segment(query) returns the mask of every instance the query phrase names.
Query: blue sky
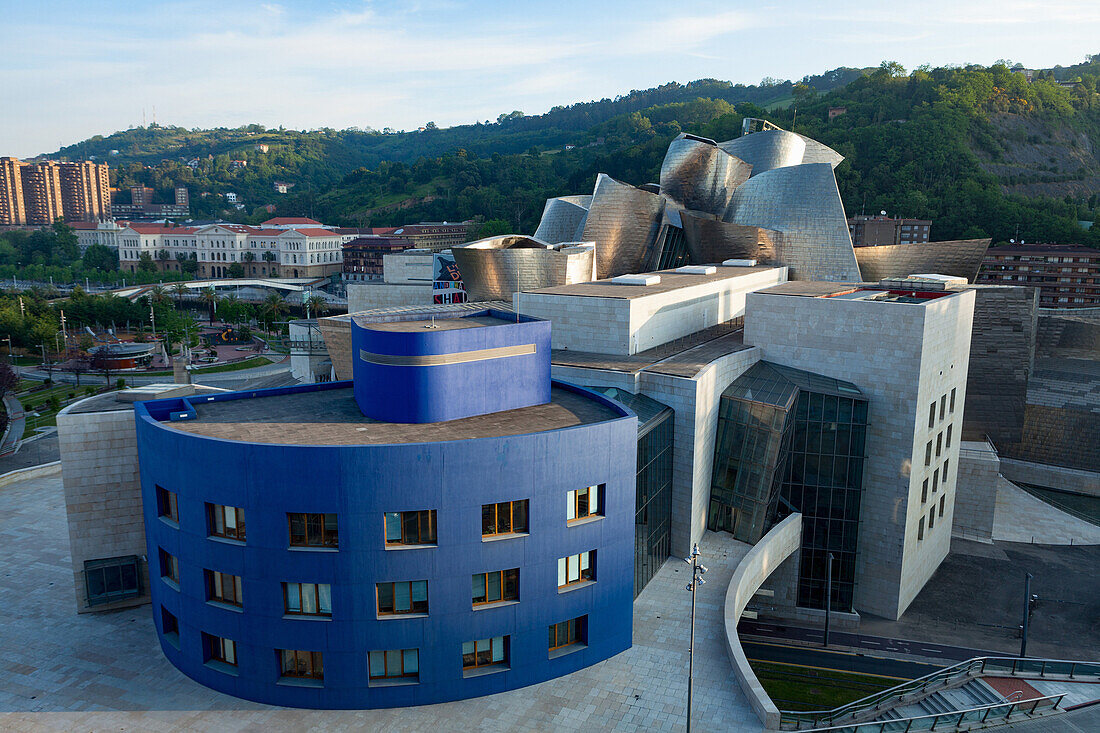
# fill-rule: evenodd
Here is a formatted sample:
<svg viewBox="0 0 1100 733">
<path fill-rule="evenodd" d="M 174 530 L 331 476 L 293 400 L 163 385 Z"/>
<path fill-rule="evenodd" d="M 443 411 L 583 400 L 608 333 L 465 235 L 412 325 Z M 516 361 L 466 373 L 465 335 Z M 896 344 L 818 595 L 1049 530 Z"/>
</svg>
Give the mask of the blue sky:
<svg viewBox="0 0 1100 733">
<path fill-rule="evenodd" d="M 906 66 L 981 63 L 1010 59 L 1032 67 L 1074 64 L 1100 49 L 1100 1 L 934 0 L 923 2 L 787 1 L 664 2 L 601 0 L 551 2 L 431 0 L 421 2 L 189 0 L 175 2 L 0 0 L 0 92 L 7 108 L 0 115 L 0 155 L 32 156 L 88 137 L 142 124 L 143 109 L 146 119 L 188 127 L 233 126 L 252 122 L 303 129 L 325 126 L 412 129 L 432 120 L 441 126 L 491 119 L 515 109 L 538 114 L 555 105 L 611 96 L 664 83 L 710 77 L 754 84 L 766 76 L 796 79 L 840 66 L 870 66 L 889 58 Z"/>
</svg>

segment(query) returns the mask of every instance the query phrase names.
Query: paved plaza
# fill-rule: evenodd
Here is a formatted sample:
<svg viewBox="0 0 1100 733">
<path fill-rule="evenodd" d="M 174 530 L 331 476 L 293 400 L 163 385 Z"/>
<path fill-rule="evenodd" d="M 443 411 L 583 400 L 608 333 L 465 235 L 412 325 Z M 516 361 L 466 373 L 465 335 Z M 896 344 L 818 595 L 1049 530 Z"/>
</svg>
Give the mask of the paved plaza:
<svg viewBox="0 0 1100 733">
<path fill-rule="evenodd" d="M 188 731 L 366 730 L 397 731 L 682 731 L 686 704 L 690 595 L 685 589 L 689 566 L 675 558 L 668 561 L 635 603 L 632 648 L 614 658 L 567 676 L 515 691 L 458 702 L 394 710 L 362 711 L 304 711 L 273 707 L 239 700 L 204 688 L 178 672 L 163 658 L 154 631 L 149 606 L 101 614 L 75 614 L 68 539 L 60 474 L 0 486 L 0 688 L 0 730 L 27 731 Z M 698 594 L 693 731 L 761 731 L 761 726 L 735 681 L 725 648 L 721 608 L 734 567 L 749 548 L 726 535 L 708 533 L 699 545 L 709 572 Z"/>
</svg>

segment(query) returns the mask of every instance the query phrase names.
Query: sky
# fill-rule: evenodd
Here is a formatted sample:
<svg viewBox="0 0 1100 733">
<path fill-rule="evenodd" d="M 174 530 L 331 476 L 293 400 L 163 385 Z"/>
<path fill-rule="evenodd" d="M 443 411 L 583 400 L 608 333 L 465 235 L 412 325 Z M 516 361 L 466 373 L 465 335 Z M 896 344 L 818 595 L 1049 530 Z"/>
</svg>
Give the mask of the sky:
<svg viewBox="0 0 1100 733">
<path fill-rule="evenodd" d="M 187 127 L 232 127 L 252 123 L 300 129 L 360 127 L 414 129 L 432 120 L 441 127 L 488 120 L 515 109 L 538 115 L 553 106 L 609 97 L 674 81 L 714 78 L 752 84 L 767 76 L 794 80 L 841 66 L 866 67 L 891 59 L 905 66 L 992 63 L 1003 58 L 1035 68 L 1075 64 L 1100 51 L 1100 3 L 1095 0 L 806 1 L 556 0 L 549 2 L 519 0 L 372 2 L 361 0 L 183 0 L 163 2 L 156 0 L 0 0 L 0 155 L 29 157 L 102 134 L 154 121 Z"/>
</svg>

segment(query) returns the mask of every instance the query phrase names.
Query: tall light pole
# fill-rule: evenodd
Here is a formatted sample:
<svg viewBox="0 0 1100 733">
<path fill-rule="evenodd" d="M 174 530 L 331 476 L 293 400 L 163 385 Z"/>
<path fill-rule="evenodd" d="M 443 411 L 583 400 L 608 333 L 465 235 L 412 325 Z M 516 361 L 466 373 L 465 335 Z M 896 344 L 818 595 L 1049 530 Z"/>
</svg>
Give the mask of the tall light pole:
<svg viewBox="0 0 1100 733">
<path fill-rule="evenodd" d="M 827 566 L 826 589 L 823 646 L 827 648 L 829 643 L 830 618 L 832 575 L 834 556 L 832 552 L 828 553 Z"/>
<path fill-rule="evenodd" d="M 707 572 L 707 568 L 698 563 L 699 551 L 697 543 L 694 543 L 689 557 L 684 560 L 692 566 L 692 581 L 685 587 L 692 595 L 689 646 L 689 670 L 686 727 L 687 733 L 691 732 L 691 719 L 693 676 L 694 632 L 696 601 L 696 591 L 698 586 L 706 582 L 701 576 Z"/>
<path fill-rule="evenodd" d="M 1030 583 L 1033 577 L 1031 573 L 1025 573 L 1025 598 L 1024 611 L 1022 623 L 1022 633 L 1020 655 L 1018 655 L 1022 658 L 1026 657 L 1026 650 L 1029 625 L 1029 618 L 1031 614 L 1031 608 L 1033 599 L 1030 590 Z"/>
</svg>

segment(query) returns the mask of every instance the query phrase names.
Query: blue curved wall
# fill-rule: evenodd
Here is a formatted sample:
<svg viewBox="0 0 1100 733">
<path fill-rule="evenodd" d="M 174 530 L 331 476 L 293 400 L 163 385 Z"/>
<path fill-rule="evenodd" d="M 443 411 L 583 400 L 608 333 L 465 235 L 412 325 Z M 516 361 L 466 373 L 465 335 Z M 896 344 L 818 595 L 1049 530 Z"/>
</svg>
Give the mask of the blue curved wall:
<svg viewBox="0 0 1100 733">
<path fill-rule="evenodd" d="M 354 446 L 273 445 L 226 441 L 179 431 L 151 417 L 180 409 L 180 399 L 136 405 L 136 420 L 154 617 L 164 654 L 177 668 L 200 683 L 231 695 L 272 704 L 317 708 L 380 708 L 434 703 L 515 689 L 572 672 L 628 649 L 631 639 L 635 485 L 636 417 L 617 404 L 586 391 L 560 384 L 613 407 L 622 417 L 601 423 L 525 435 L 439 443 Z M 385 550 L 382 514 L 386 511 L 437 509 L 438 547 L 422 549 Z M 429 616 L 380 620 L 376 617 L 375 582 L 428 580 Z M 338 551 L 289 549 L 286 512 L 332 512 L 339 515 Z M 420 649 L 420 683 L 393 687 L 368 687 L 368 651 L 400 648 Z M 531 529 L 526 537 L 482 542 L 481 504 L 528 498 Z M 284 619 L 281 582 L 331 583 L 332 620 Z M 474 573 L 520 567 L 520 602 L 476 611 L 471 608 L 470 576 Z M 511 635 L 510 669 L 464 679 L 460 652 L 463 641 Z M 325 669 L 323 688 L 281 684 L 274 649 L 322 651 Z M 248 541 L 242 546 L 206 537 L 205 501 L 244 508 Z M 580 526 L 566 526 L 566 491 L 605 483 L 606 517 Z M 597 582 L 562 594 L 557 590 L 557 558 L 597 549 Z M 205 602 L 204 568 L 243 576 L 243 611 L 237 612 Z M 588 614 L 588 647 L 548 659 L 548 625 Z M 236 676 L 204 664 L 201 632 L 236 640 L 238 661 Z M 157 517 L 156 484 L 178 493 L 179 528 Z M 179 591 L 160 578 L 159 548 L 179 558 Z M 162 636 L 160 606 L 179 618 L 179 650 Z M 347 388 L 348 383 L 306 388 Z M 242 399 L 240 392 L 214 399 Z"/>
<path fill-rule="evenodd" d="M 352 351 L 356 401 L 365 416 L 388 422 L 413 423 L 439 422 L 547 403 L 550 398 L 550 322 L 522 316 L 520 322 L 509 322 L 516 315 L 488 309 L 463 316 L 492 316 L 501 318 L 499 325 L 449 330 L 424 328 L 406 331 L 374 330 L 369 323 L 361 324 L 352 319 Z M 403 362 L 429 356 L 461 357 L 464 353 L 494 351 L 511 347 L 533 347 L 533 352 L 515 356 L 499 356 L 439 365 L 388 364 L 369 361 L 363 355 L 376 355 Z"/>
</svg>

